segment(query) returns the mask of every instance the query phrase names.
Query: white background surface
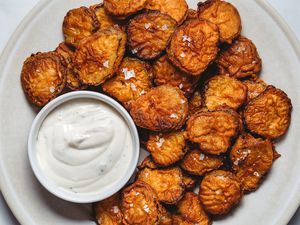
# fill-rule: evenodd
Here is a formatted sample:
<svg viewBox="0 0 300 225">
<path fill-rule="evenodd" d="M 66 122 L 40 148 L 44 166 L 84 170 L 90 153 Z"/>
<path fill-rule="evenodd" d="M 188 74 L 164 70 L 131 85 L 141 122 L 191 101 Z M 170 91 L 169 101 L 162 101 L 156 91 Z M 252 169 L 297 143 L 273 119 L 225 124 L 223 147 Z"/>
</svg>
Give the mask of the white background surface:
<svg viewBox="0 0 300 225">
<path fill-rule="evenodd" d="M 14 31 L 22 19 L 39 0 L 0 0 L 0 54 L 13 31 Z M 300 41 L 300 0 L 267 0 L 279 13 L 288 23 L 297 36 Z M 0 225 L 18 225 L 17 221 L 16 221 L 11 213 L 7 207 L 1 194 L 0 195 Z M 289 224 L 290 225 L 300 225 L 300 207 L 297 212 Z M 274 202 L 274 204 L 279 204 L 281 203 Z"/>
</svg>

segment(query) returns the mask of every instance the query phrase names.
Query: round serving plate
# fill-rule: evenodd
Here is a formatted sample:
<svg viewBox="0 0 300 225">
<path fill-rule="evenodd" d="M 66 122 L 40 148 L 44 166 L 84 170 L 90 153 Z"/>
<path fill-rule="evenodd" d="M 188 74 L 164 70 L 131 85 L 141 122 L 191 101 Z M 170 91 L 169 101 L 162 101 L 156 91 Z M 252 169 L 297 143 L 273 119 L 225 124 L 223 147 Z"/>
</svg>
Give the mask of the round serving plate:
<svg viewBox="0 0 300 225">
<path fill-rule="evenodd" d="M 29 164 L 27 153 L 27 140 L 30 127 L 37 112 L 28 103 L 23 93 L 20 82 L 20 73 L 24 59 L 32 53 L 53 50 L 63 38 L 61 28 L 64 16 L 69 9 L 85 5 L 91 5 L 100 2 L 93 0 L 42 0 L 26 17 L 11 38 L 1 58 L 0 67 L 0 178 L 1 190 L 9 206 L 22 225 L 84 225 L 95 224 L 92 220 L 91 204 L 74 204 L 58 199 L 43 188 L 35 178 Z M 246 195 L 239 206 L 229 215 L 213 223 L 217 225 L 251 225 L 255 224 L 272 225 L 283 225 L 287 224 L 300 203 L 300 179 L 299 175 L 300 167 L 300 78 L 299 74 L 300 68 L 300 46 L 286 24 L 264 0 L 228 0 L 237 6 L 241 15 L 243 24 L 243 34 L 254 41 L 263 60 L 263 69 L 261 76 L 265 81 L 278 87 L 285 91 L 290 97 L 294 106 L 291 125 L 287 135 L 280 140 L 276 146 L 282 157 L 277 160 L 262 186 L 256 192 Z M 190 7 L 196 8 L 197 0 L 188 0 Z"/>
</svg>

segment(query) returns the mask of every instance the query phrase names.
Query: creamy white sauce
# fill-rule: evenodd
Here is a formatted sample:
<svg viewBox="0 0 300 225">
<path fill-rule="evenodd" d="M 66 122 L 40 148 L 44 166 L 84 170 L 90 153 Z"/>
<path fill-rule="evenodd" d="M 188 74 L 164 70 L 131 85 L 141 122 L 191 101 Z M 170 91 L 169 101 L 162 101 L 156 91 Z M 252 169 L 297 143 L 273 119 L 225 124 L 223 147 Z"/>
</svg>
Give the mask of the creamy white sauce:
<svg viewBox="0 0 300 225">
<path fill-rule="evenodd" d="M 38 160 L 45 174 L 60 187 L 76 193 L 90 193 L 97 192 L 101 189 L 113 184 L 119 178 L 123 176 L 130 164 L 133 152 L 133 145 L 130 131 L 128 125 L 119 113 L 110 106 L 97 100 L 78 99 L 69 101 L 64 103 L 51 112 L 45 119 L 39 131 L 36 144 Z"/>
</svg>

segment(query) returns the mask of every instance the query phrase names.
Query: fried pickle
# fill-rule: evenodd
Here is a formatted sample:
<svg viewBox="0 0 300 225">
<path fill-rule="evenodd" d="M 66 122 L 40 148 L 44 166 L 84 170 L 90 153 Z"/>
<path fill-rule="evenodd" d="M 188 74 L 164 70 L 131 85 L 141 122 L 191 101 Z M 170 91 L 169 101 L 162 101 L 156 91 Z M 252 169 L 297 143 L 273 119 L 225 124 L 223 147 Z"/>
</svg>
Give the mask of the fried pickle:
<svg viewBox="0 0 300 225">
<path fill-rule="evenodd" d="M 139 170 L 141 170 L 145 168 L 156 169 L 160 167 L 159 165 L 154 162 L 151 156 L 152 155 L 150 155 L 146 157 L 141 163 L 138 167 Z"/>
<path fill-rule="evenodd" d="M 168 58 L 173 64 L 181 70 L 192 75 L 198 76 L 203 73 L 211 62 L 215 59 L 217 55 L 218 49 L 219 34 L 217 26 L 207 21 L 194 19 L 196 20 L 190 20 L 186 22 L 178 28 L 176 30 L 172 36 L 170 43 L 167 49 Z"/>
<path fill-rule="evenodd" d="M 167 56 L 165 55 L 155 61 L 153 65 L 154 82 L 157 86 L 165 84 L 168 84 L 178 88 L 184 92 L 185 96 L 189 96 L 192 93 L 196 86 L 199 79 L 198 77 L 192 76 L 189 75 L 181 71 L 172 65 L 168 60 Z"/>
<path fill-rule="evenodd" d="M 249 191 L 256 190 L 259 186 L 265 174 L 270 170 L 273 163 L 274 158 L 273 153 L 273 147 L 272 143 L 268 140 L 263 140 L 259 138 L 255 138 L 249 134 L 245 134 L 240 136 L 232 148 L 230 152 L 230 159 L 232 163 L 232 169 L 242 184 L 244 190 Z"/>
<path fill-rule="evenodd" d="M 218 155 L 227 151 L 231 144 L 231 140 L 236 136 L 239 130 L 240 126 L 239 122 L 239 118 L 235 113 L 228 110 L 218 110 L 220 111 L 206 112 L 198 112 L 190 117 L 187 123 L 186 134 L 188 139 L 191 141 L 199 144 L 201 150 L 209 154 L 214 154 Z"/>
<path fill-rule="evenodd" d="M 207 214 L 206 214 L 198 197 L 195 193 L 191 192 L 187 192 L 179 202 L 177 205 L 178 209 L 178 213 L 184 217 L 187 221 L 193 222 L 193 224 L 204 225 L 210 225 L 211 223 L 210 219 Z"/>
<path fill-rule="evenodd" d="M 47 52 L 45 53 L 39 53 L 33 54 L 25 60 L 22 68 L 21 75 L 21 82 L 23 90 L 27 98 L 30 102 L 36 106 L 41 107 L 47 104 L 50 100 L 54 99 L 58 95 L 59 95 L 65 86 L 66 76 L 67 71 L 64 60 L 58 53 L 54 52 Z"/>
<path fill-rule="evenodd" d="M 198 12 L 197 11 L 193 9 L 189 9 L 188 12 L 187 18 L 185 19 L 189 20 L 198 19 Z"/>
<path fill-rule="evenodd" d="M 240 201 L 243 195 L 242 188 L 240 182 L 236 176 L 232 173 L 228 171 L 215 170 L 205 176 L 200 185 L 199 193 L 199 197 L 202 204 L 206 212 L 217 215 L 226 214 L 231 210 L 233 206 L 237 205 Z"/>
<path fill-rule="evenodd" d="M 86 38 L 80 42 L 76 51 L 73 58 L 74 70 L 78 75 L 79 80 L 84 84 L 95 86 L 99 85 L 112 76 L 119 66 L 125 52 L 126 34 L 119 29 L 115 28 L 108 28 L 110 29 L 100 30 L 91 36 Z"/>
<path fill-rule="evenodd" d="M 99 24 L 99 28 L 101 29 L 105 29 L 116 26 L 117 24 L 119 27 L 119 23 L 121 23 L 114 18 L 107 14 L 102 3 L 91 6 L 90 8 L 95 14 L 97 18 Z"/>
<path fill-rule="evenodd" d="M 231 44 L 233 40 L 239 36 L 242 29 L 241 20 L 239 13 L 235 6 L 225 1 L 219 0 L 209 0 L 198 4 L 198 18 L 201 19 L 207 20 L 217 25 L 219 29 L 220 33 L 220 42 L 226 42 Z"/>
<path fill-rule="evenodd" d="M 247 77 L 251 76 L 260 72 L 262 67 L 262 62 L 260 57 L 257 51 L 256 47 L 252 41 L 246 38 L 241 36 L 236 40 L 226 49 L 221 52 L 216 61 L 221 74 L 228 74 L 238 79 Z"/>
<path fill-rule="evenodd" d="M 170 214 L 164 206 L 161 206 L 161 215 L 159 225 L 172 225 L 172 219 L 171 212 Z"/>
<path fill-rule="evenodd" d="M 120 193 L 117 193 L 112 196 L 106 199 L 101 201 L 94 204 L 94 210 L 96 218 L 97 223 L 100 225 L 123 225 L 122 220 L 122 215 L 120 207 L 121 199 Z"/>
<path fill-rule="evenodd" d="M 68 12 L 65 17 L 63 23 L 63 33 L 65 38 L 65 42 L 75 47 L 77 47 L 80 41 L 81 40 L 91 35 L 99 29 L 99 24 L 96 16 L 94 12 L 88 8 L 86 7 L 82 7 L 74 9 L 73 9 L 69 11 Z"/>
<path fill-rule="evenodd" d="M 180 200 L 184 193 L 184 184 L 182 178 L 182 173 L 179 167 L 173 167 L 172 168 L 162 169 L 154 169 L 146 168 L 140 171 L 137 176 L 137 180 L 143 181 L 151 186 L 155 191 L 157 195 L 159 201 L 168 204 L 174 204 Z"/>
<path fill-rule="evenodd" d="M 142 95 L 146 94 L 152 87 L 152 70 L 149 64 L 140 60 L 133 58 L 124 58 L 115 76 L 105 82 L 102 86 L 103 91 L 115 98 L 122 103 L 125 107 L 129 108 L 131 102 L 134 101 Z"/>
<path fill-rule="evenodd" d="M 161 166 L 168 166 L 173 164 L 182 159 L 186 152 L 184 132 L 180 131 L 176 131 L 174 132 L 162 134 L 156 134 L 150 135 L 149 139 L 147 143 L 147 150 L 150 152 L 153 159 L 155 163 Z"/>
<path fill-rule="evenodd" d="M 205 88 L 204 99 L 206 107 L 210 110 L 215 110 L 222 107 L 228 107 L 236 110 L 246 102 L 247 96 L 247 87 L 240 81 L 234 78 L 223 75 L 218 75 L 213 77 L 206 82 Z"/>
<path fill-rule="evenodd" d="M 196 90 L 193 94 L 189 100 L 189 105 L 188 103 L 189 109 L 189 114 L 190 116 L 194 114 L 200 110 L 201 110 L 203 106 L 202 102 L 202 98 L 201 94 L 199 90 Z"/>
<path fill-rule="evenodd" d="M 263 92 L 267 87 L 268 86 L 263 80 L 259 78 L 255 75 L 252 75 L 251 79 L 244 80 L 243 83 L 243 84 L 247 86 L 247 101 L 249 101 L 253 99 Z"/>
<path fill-rule="evenodd" d="M 197 182 L 197 181 L 196 177 L 191 176 L 186 173 L 183 173 L 183 177 L 182 178 L 185 188 L 185 190 L 192 190 L 195 186 Z"/>
<path fill-rule="evenodd" d="M 130 20 L 127 29 L 128 40 L 128 44 L 129 48 L 133 54 L 142 59 L 146 60 L 153 59 L 159 56 L 166 48 L 169 42 L 170 38 L 174 31 L 177 25 L 176 21 L 166 14 L 163 14 L 157 11 L 153 11 L 144 13 L 137 16 Z"/>
<path fill-rule="evenodd" d="M 161 217 L 161 207 L 158 201 L 157 202 L 157 197 L 155 191 L 147 184 L 141 181 L 137 181 L 122 191 L 122 195 L 121 208 L 123 215 L 123 221 L 124 225 L 158 225 Z"/>
<path fill-rule="evenodd" d="M 202 176 L 207 173 L 213 170 L 217 169 L 223 165 L 223 158 L 217 156 L 205 154 L 200 151 L 200 150 L 195 149 L 188 152 L 180 163 L 181 168 L 190 174 L 196 175 L 198 176 Z"/>
<path fill-rule="evenodd" d="M 246 106 L 243 113 L 244 115 L 244 120 L 247 127 L 250 131 L 257 134 L 270 139 L 275 139 L 285 134 L 286 133 L 290 123 L 292 106 L 291 101 L 287 95 L 283 91 L 272 86 L 268 86 L 265 91 L 249 102 Z"/>
<path fill-rule="evenodd" d="M 178 24 L 180 24 L 184 21 L 187 16 L 188 10 L 188 6 L 186 1 L 184 0 L 148 0 L 147 2 L 146 9 L 153 10 L 157 10 L 161 12 L 162 13 L 167 14 L 177 21 Z"/>
<path fill-rule="evenodd" d="M 188 104 L 187 100 L 179 89 L 173 87 L 169 85 L 161 85 L 161 86 L 154 88 L 144 95 L 140 96 L 137 100 L 132 103 L 131 106 L 130 113 L 136 125 L 140 127 L 154 131 L 168 131 L 180 129 L 184 124 L 186 120 L 188 112 Z"/>
<path fill-rule="evenodd" d="M 195 223 L 191 221 L 189 221 L 181 215 L 179 214 L 174 214 L 172 215 L 173 225 L 195 225 Z"/>
</svg>

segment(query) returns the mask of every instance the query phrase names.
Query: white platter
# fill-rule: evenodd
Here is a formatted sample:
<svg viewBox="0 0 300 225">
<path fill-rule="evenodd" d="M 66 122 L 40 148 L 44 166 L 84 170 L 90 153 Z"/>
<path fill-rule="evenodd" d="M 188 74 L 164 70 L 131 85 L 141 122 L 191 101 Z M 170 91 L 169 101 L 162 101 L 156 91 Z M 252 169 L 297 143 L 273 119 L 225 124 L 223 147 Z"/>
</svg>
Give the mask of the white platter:
<svg viewBox="0 0 300 225">
<path fill-rule="evenodd" d="M 36 180 L 30 168 L 27 155 L 27 139 L 29 130 L 36 113 L 32 107 L 27 103 L 21 88 L 19 76 L 24 59 L 32 53 L 39 51 L 46 51 L 53 50 L 62 39 L 61 24 L 64 16 L 69 9 L 83 5 L 89 5 L 99 2 L 94 0 L 43 0 L 36 6 L 24 20 L 12 37 L 1 58 L 0 65 L 0 180 L 1 190 L 9 206 L 22 225 L 84 225 L 95 224 L 91 220 L 91 212 L 90 205 L 72 204 L 59 199 L 47 192 Z M 261 75 L 264 80 L 284 90 L 291 97 L 294 108 L 292 115 L 292 123 L 288 133 L 277 145 L 277 149 L 283 156 L 276 162 L 271 172 L 259 190 L 254 193 L 245 196 L 241 204 L 232 214 L 213 223 L 217 225 L 286 225 L 300 203 L 300 179 L 299 175 L 300 167 L 300 139 L 300 74 L 300 47 L 293 35 L 281 18 L 262 0 L 229 0 L 239 8 L 243 23 L 243 34 L 253 40 L 256 45 L 263 60 L 263 71 Z M 188 0 L 191 7 L 196 7 L 197 0 Z"/>
</svg>

